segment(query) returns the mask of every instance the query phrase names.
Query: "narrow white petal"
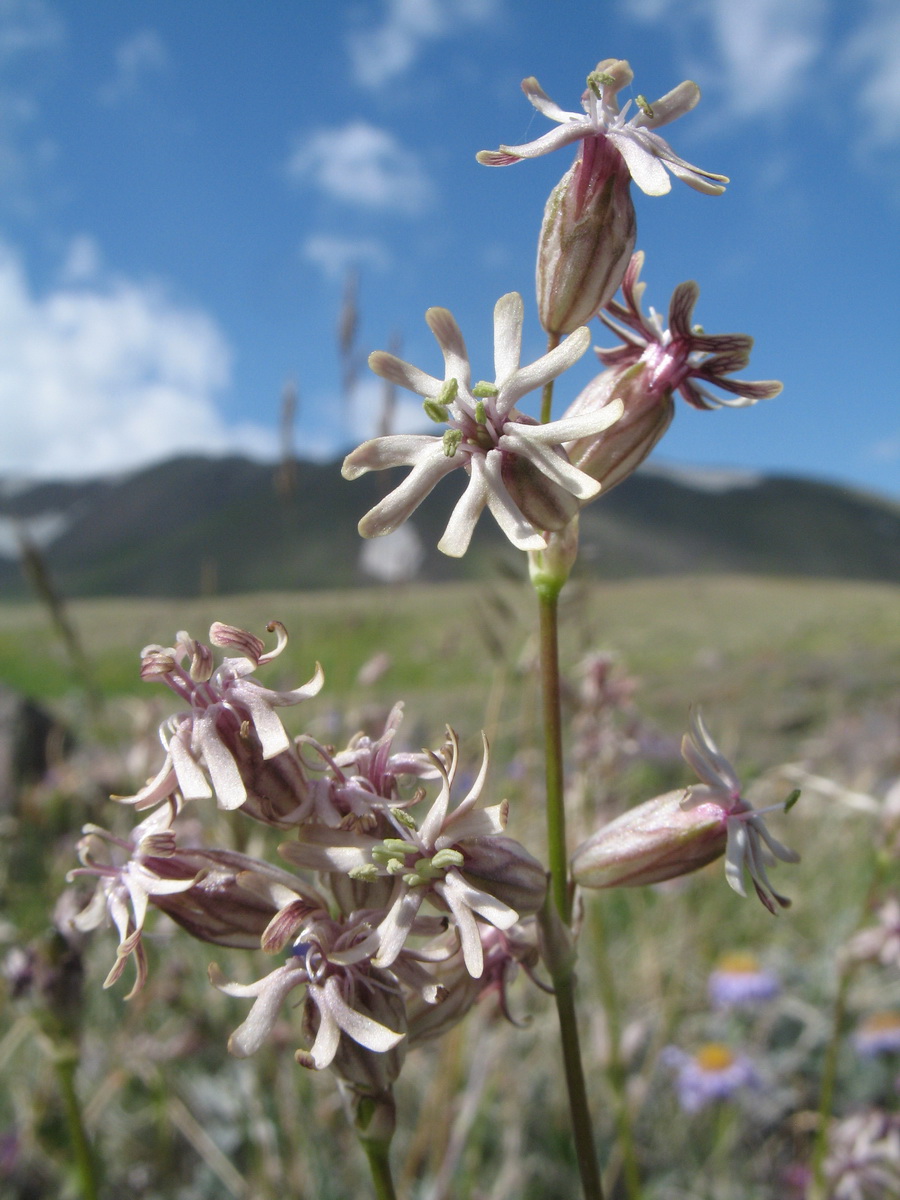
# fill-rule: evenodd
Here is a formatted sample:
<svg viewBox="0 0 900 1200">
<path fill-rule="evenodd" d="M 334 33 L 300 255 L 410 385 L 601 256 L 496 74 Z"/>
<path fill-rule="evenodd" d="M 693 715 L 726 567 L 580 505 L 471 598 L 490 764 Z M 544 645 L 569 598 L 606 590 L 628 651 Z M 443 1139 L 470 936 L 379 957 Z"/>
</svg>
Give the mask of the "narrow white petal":
<svg viewBox="0 0 900 1200">
<path fill-rule="evenodd" d="M 468 548 L 476 523 L 488 501 L 489 486 L 485 477 L 483 467 L 483 455 L 473 454 L 470 458 L 471 477 L 464 493 L 455 506 L 438 546 L 441 552 L 451 557 L 462 557 Z"/>
<path fill-rule="evenodd" d="M 505 295 L 497 301 L 494 311 L 494 357 L 496 386 L 500 387 L 519 367 L 521 356 L 522 328 L 524 316 L 524 306 L 520 293 L 513 292 Z"/>
<path fill-rule="evenodd" d="M 248 796 L 236 763 L 230 752 L 222 743 L 215 728 L 215 713 L 201 717 L 195 724 L 195 739 L 210 775 L 219 806 L 227 810 L 238 809 Z"/>
<path fill-rule="evenodd" d="M 445 362 L 445 380 L 456 379 L 460 388 L 469 388 L 471 373 L 465 342 L 456 320 L 448 310 L 440 307 L 433 307 L 426 311 L 426 320 L 440 346 Z"/>
<path fill-rule="evenodd" d="M 359 523 L 359 531 L 362 536 L 371 538 L 388 534 L 404 523 L 440 480 L 463 463 L 459 454 L 451 458 L 444 455 L 441 439 L 431 438 L 431 448 L 425 451 L 406 479 L 381 502 L 368 512 Z"/>
<path fill-rule="evenodd" d="M 368 362 L 371 370 L 377 375 L 424 397 L 438 395 L 444 382 L 387 352 L 375 351 L 369 357 Z"/>
<path fill-rule="evenodd" d="M 339 1025 L 332 1011 L 330 999 L 326 991 L 321 987 L 310 985 L 307 992 L 317 1006 L 320 1016 L 319 1026 L 313 1045 L 308 1053 L 301 1055 L 302 1063 L 317 1070 L 324 1069 L 331 1064 L 337 1052 L 341 1034 Z"/>
<path fill-rule="evenodd" d="M 503 387 L 496 405 L 499 416 L 506 416 L 521 397 L 538 388 L 560 375 L 582 357 L 591 342 L 590 330 L 586 326 L 582 326 L 571 334 L 558 346 L 529 365 L 519 369 Z"/>
<path fill-rule="evenodd" d="M 414 465 L 435 441 L 434 435 L 390 435 L 369 440 L 358 447 L 345 458 L 342 470 L 343 478 L 350 480 L 358 478 L 369 471 L 386 469 L 394 467 Z"/>
<path fill-rule="evenodd" d="M 326 1002 L 335 1020 L 343 1031 L 359 1044 L 376 1052 L 384 1053 L 396 1046 L 406 1034 L 396 1032 L 349 1007 L 342 997 L 337 979 L 331 976 L 325 983 Z"/>
<path fill-rule="evenodd" d="M 406 889 L 392 905 L 387 915 L 378 926 L 379 944 L 377 955 L 372 961 L 374 966 L 386 968 L 391 966 L 402 950 L 425 896 L 425 888 Z"/>
<path fill-rule="evenodd" d="M 537 426 L 527 426 L 527 436 L 529 440 L 546 444 L 559 444 L 598 434 L 615 424 L 621 417 L 624 411 L 624 406 L 622 400 L 616 399 L 595 409 L 591 409 L 578 415 L 569 416 Z"/>
<path fill-rule="evenodd" d="M 743 880 L 743 868 L 747 858 L 747 829 L 742 821 L 732 818 L 727 821 L 726 826 L 727 831 L 726 842 L 725 867 L 726 880 L 730 887 L 742 897 L 746 897 L 746 892 Z"/>
<path fill-rule="evenodd" d="M 548 447 L 531 441 L 530 437 L 514 433 L 503 435 L 500 440 L 500 449 L 512 451 L 528 459 L 548 478 L 579 499 L 587 500 L 596 496 L 601 491 L 601 484 L 573 466 L 563 457 Z"/>
<path fill-rule="evenodd" d="M 295 961 L 276 969 L 265 978 L 258 987 L 257 997 L 246 1019 L 231 1036 L 227 1046 L 231 1053 L 240 1058 L 248 1057 L 257 1051 L 271 1032 L 285 998 L 294 987 L 306 981 L 305 973 L 299 963 Z M 241 994 L 235 991 L 236 985 L 224 985 L 220 990 L 227 991 L 231 994 Z"/>
<path fill-rule="evenodd" d="M 485 458 L 485 472 L 489 488 L 487 501 L 489 509 L 503 532 L 516 548 L 523 550 L 541 550 L 546 548 L 546 541 L 542 535 L 524 516 L 515 504 L 502 480 L 500 468 L 501 464 L 501 456 L 499 451 L 490 451 Z"/>
</svg>

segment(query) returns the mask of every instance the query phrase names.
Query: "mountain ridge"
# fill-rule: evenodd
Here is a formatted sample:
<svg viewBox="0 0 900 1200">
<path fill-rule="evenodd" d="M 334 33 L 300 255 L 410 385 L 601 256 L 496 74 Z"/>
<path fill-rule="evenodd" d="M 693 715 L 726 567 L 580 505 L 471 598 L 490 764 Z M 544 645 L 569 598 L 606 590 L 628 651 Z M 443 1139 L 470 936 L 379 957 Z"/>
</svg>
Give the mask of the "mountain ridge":
<svg viewBox="0 0 900 1200">
<path fill-rule="evenodd" d="M 46 481 L 0 480 L 0 598 L 22 600 L 29 595 L 18 560 L 18 541 L 23 532 L 41 551 L 57 588 L 70 596 L 183 596 L 263 590 L 340 588 L 411 576 L 424 581 L 478 578 L 501 571 L 522 573 L 521 555 L 507 543 L 488 514 L 480 521 L 469 553 L 461 560 L 446 559 L 435 547 L 465 480 L 449 478 L 411 519 L 417 535 L 362 543 L 355 529 L 359 519 L 401 476 L 375 472 L 349 484 L 340 477 L 340 462 L 275 465 L 239 458 L 190 457 L 173 458 L 138 471 L 95 479 Z M 651 464 L 582 510 L 580 573 L 593 578 L 720 572 L 858 579 L 900 583 L 900 504 L 841 485 L 796 477 Z M 368 569 L 360 565 L 363 545 Z"/>
</svg>

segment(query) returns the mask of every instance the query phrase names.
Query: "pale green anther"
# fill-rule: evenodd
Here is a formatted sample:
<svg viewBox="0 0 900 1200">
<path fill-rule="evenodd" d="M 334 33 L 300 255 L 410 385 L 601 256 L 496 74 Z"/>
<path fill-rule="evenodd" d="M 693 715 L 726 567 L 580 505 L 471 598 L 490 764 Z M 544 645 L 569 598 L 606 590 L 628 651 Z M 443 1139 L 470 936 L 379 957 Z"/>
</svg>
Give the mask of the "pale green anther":
<svg viewBox="0 0 900 1200">
<path fill-rule="evenodd" d="M 453 458 L 463 438 L 462 430 L 450 428 L 445 431 L 442 438 L 443 450 L 445 456 L 449 458 Z"/>
<path fill-rule="evenodd" d="M 397 859 L 393 859 L 386 864 L 386 870 L 389 875 L 395 876 L 400 874 L 406 870 L 406 864 L 402 861 Z"/>
<path fill-rule="evenodd" d="M 801 794 L 800 789 L 794 789 L 787 798 L 784 803 L 784 811 L 786 812 L 790 810 L 799 799 Z"/>
<path fill-rule="evenodd" d="M 449 405 L 455 400 L 458 392 L 458 383 L 455 378 L 451 378 L 445 381 L 437 398 L 438 402 L 444 405 Z"/>
<path fill-rule="evenodd" d="M 423 877 L 419 874 L 415 872 L 411 872 L 403 876 L 403 882 L 407 884 L 410 888 L 420 887 L 426 885 L 429 881 L 429 879 Z"/>
<path fill-rule="evenodd" d="M 423 402 L 423 408 L 429 419 L 436 423 L 441 424 L 445 423 L 448 419 L 449 415 L 449 409 L 437 399 L 431 398 L 426 398 Z"/>
<path fill-rule="evenodd" d="M 699 324 L 694 324 L 692 327 L 692 333 L 698 336 L 702 336 L 704 333 L 704 327 Z"/>
<path fill-rule="evenodd" d="M 638 94 L 635 99 L 636 105 L 647 118 L 651 119 L 655 116 L 652 107 L 643 94 Z"/>
<path fill-rule="evenodd" d="M 393 818 L 401 824 L 410 829 L 416 829 L 416 822 L 414 817 L 404 809 L 395 808 L 391 810 Z"/>
<path fill-rule="evenodd" d="M 460 852 L 451 848 L 447 848 L 439 851 L 431 858 L 431 866 L 437 869 L 443 870 L 451 866 L 462 866 L 464 862 L 464 855 Z"/>
<path fill-rule="evenodd" d="M 608 73 L 594 71 L 587 76 L 587 85 L 594 93 L 598 98 L 602 98 L 600 90 L 602 86 L 614 86 L 616 82 L 615 78 Z"/>
<path fill-rule="evenodd" d="M 496 385 L 486 381 L 479 381 L 472 389 L 472 395 L 478 398 L 483 398 L 496 397 L 499 393 L 499 389 Z"/>
<path fill-rule="evenodd" d="M 373 864 L 364 864 L 350 869 L 348 873 L 349 877 L 355 880 L 361 880 L 365 882 L 373 882 L 380 876 L 377 867 Z"/>
<path fill-rule="evenodd" d="M 481 425 L 486 425 L 487 421 L 487 415 L 485 405 L 483 400 L 477 400 L 475 407 L 475 418 L 477 423 Z"/>
<path fill-rule="evenodd" d="M 410 843 L 402 839 L 387 838 L 382 841 L 383 847 L 390 852 L 392 856 L 406 857 L 414 848 Z"/>
</svg>

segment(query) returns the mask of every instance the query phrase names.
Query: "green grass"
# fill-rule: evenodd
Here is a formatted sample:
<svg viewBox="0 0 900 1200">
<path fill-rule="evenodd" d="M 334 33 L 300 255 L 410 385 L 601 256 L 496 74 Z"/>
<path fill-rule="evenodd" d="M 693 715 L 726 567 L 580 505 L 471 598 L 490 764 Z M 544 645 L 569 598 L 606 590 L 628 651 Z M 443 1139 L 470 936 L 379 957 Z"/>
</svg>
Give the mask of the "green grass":
<svg viewBox="0 0 900 1200">
<path fill-rule="evenodd" d="M 772 880 L 795 904 L 777 919 L 725 887 L 721 862 L 665 888 L 625 890 L 587 896 L 579 972 L 587 1065 L 603 1154 L 615 1182 L 614 1097 L 607 1080 L 606 1021 L 596 1001 L 605 959 L 618 996 L 645 1200 L 745 1200 L 784 1195 L 783 1169 L 807 1156 L 834 987 L 835 955 L 865 914 L 875 858 L 888 845 L 880 820 L 812 787 L 789 815 L 771 818 L 772 832 L 804 854 L 799 867 L 778 866 Z M 41 787 L 26 789 L 6 818 L 0 886 L 9 945 L 41 938 L 84 820 L 132 822 L 103 797 L 159 763 L 151 727 L 168 709 L 167 689 L 138 680 L 138 651 L 149 642 L 168 643 L 179 628 L 203 639 L 213 618 L 262 632 L 267 619 L 281 619 L 291 634 L 288 650 L 260 676 L 273 687 L 297 686 L 321 660 L 327 682 L 320 696 L 285 714 L 286 725 L 336 742 L 362 725 L 377 733 L 387 706 L 402 697 L 412 744 L 438 744 L 445 722 L 459 730 L 469 763 L 476 763 L 479 728 L 488 728 L 494 749 L 490 787 L 512 799 L 510 832 L 538 851 L 542 838 L 532 601 L 514 585 L 448 585 L 345 593 L 254 596 L 197 601 L 79 601 L 69 609 L 106 702 L 102 718 L 94 723 L 42 612 L 33 606 L 0 606 L 0 672 L 6 683 L 55 708 L 80 736 L 79 756 Z M 681 736 L 691 703 L 701 703 L 713 734 L 741 771 L 777 800 L 791 785 L 770 771 L 791 760 L 848 787 L 881 795 L 900 772 L 898 678 L 900 674 L 900 589 L 891 586 L 706 577 L 599 584 L 574 588 L 565 598 L 564 668 L 570 679 L 583 653 L 610 648 L 641 682 L 636 701 L 644 718 L 669 739 Z M 115 953 L 113 935 L 97 934 L 86 947 L 86 988 L 70 1014 L 80 1032 L 87 1121 L 107 1164 L 109 1197 L 130 1193 L 146 1200 L 193 1200 L 242 1194 L 215 1151 L 216 1145 L 257 1200 L 368 1195 L 366 1177 L 330 1078 L 310 1077 L 292 1062 L 299 1035 L 288 1009 L 272 1043 L 246 1064 L 228 1058 L 224 1043 L 248 1007 L 209 989 L 204 968 L 214 958 L 231 978 L 257 978 L 272 962 L 200 945 L 162 926 L 150 940 L 151 976 L 146 992 L 129 1004 L 99 987 Z M 520 1031 L 500 1022 L 490 999 L 445 1039 L 411 1054 L 398 1088 L 400 1122 L 395 1157 L 403 1197 L 509 1200 L 576 1195 L 565 1112 L 554 1054 L 555 1034 L 548 999 L 520 981 L 512 994 L 513 1011 L 532 1020 Z M 0 1034 L 0 1124 L 20 1137 L 20 1169 L 2 1196 L 69 1195 L 67 1140 L 51 1072 L 34 1025 L 42 1011 L 33 998 L 14 1002 L 7 987 L 8 1034 Z M 737 1042 L 764 1062 L 770 1083 L 748 1103 L 688 1118 L 679 1111 L 657 1052 L 670 1041 L 691 1050 L 708 1039 Z M 705 980 L 717 954 L 751 948 L 783 978 L 783 995 L 767 1013 L 726 1020 L 708 1011 Z M 864 1012 L 900 1005 L 896 972 L 865 966 L 850 991 L 845 1033 Z M 616 803 L 631 803 L 690 780 L 684 766 L 664 762 L 631 768 L 615 780 Z M 840 1059 L 839 1111 L 872 1102 L 882 1085 L 844 1042 Z M 151 751 L 144 767 L 123 762 L 136 696 L 146 701 Z M 453 1145 L 454 1126 L 466 1134 L 445 1192 L 430 1192 Z M 358 670 L 379 651 L 391 657 L 388 669 L 374 685 L 359 686 Z M 590 827 L 601 798 L 588 796 L 571 825 Z M 506 771 L 513 757 L 526 766 L 524 780 Z"/>
</svg>

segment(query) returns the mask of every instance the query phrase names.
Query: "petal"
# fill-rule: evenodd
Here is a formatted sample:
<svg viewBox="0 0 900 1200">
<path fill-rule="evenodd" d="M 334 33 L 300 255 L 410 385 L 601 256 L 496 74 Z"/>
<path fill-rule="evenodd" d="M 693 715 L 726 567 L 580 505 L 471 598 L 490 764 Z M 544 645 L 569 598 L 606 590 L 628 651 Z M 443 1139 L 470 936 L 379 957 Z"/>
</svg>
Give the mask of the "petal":
<svg viewBox="0 0 900 1200">
<path fill-rule="evenodd" d="M 171 740 L 169 748 L 179 788 L 185 800 L 202 799 L 211 798 L 213 794 L 208 781 L 200 766 L 196 761 L 177 733 Z"/>
<path fill-rule="evenodd" d="M 583 117 L 577 122 L 573 121 L 556 127 L 532 142 L 516 146 L 501 145 L 498 151 L 481 151 L 476 155 L 477 161 L 483 165 L 494 166 L 510 165 L 524 159 L 535 158 L 554 151 L 590 135 L 594 132 L 588 119 Z"/>
<path fill-rule="evenodd" d="M 689 339 L 693 342 L 691 319 L 699 294 L 699 287 L 695 281 L 687 281 L 678 285 L 673 292 L 669 308 L 669 328 L 674 337 Z"/>
<path fill-rule="evenodd" d="M 471 371 L 465 342 L 456 320 L 448 310 L 440 307 L 432 307 L 427 310 L 425 318 L 441 349 L 445 362 L 445 380 L 456 379 L 459 386 L 463 388 L 469 388 Z"/>
<path fill-rule="evenodd" d="M 632 132 L 630 126 L 622 131 L 610 131 L 608 136 L 622 156 L 635 183 L 646 195 L 666 195 L 671 189 L 671 182 L 665 169 L 656 154 L 642 144 Z"/>
<path fill-rule="evenodd" d="M 496 408 L 499 416 L 505 417 L 521 397 L 556 378 L 580 359 L 589 346 L 591 339 L 590 331 L 585 325 L 574 331 L 558 346 L 529 365 L 516 371 L 502 389 Z"/>
<path fill-rule="evenodd" d="M 315 1004 L 320 1014 L 319 1026 L 313 1045 L 308 1052 L 298 1051 L 296 1058 L 300 1064 L 311 1069 L 321 1070 L 329 1066 L 336 1055 L 340 1040 L 341 1032 L 324 989 L 318 986 L 309 985 L 308 994 Z"/>
<path fill-rule="evenodd" d="M 524 316 L 524 307 L 521 295 L 515 291 L 505 295 L 497 301 L 494 311 L 494 348 L 495 380 L 497 387 L 502 387 L 508 378 L 519 368 L 521 356 L 522 328 Z"/>
<path fill-rule="evenodd" d="M 726 841 L 725 868 L 726 880 L 729 886 L 742 897 L 746 897 L 746 892 L 743 880 L 743 868 L 747 856 L 748 842 L 746 825 L 741 821 L 734 818 L 728 820 L 726 824 L 727 832 Z"/>
<path fill-rule="evenodd" d="M 543 115 L 554 121 L 561 123 L 566 123 L 570 121 L 584 122 L 584 117 L 582 113 L 570 112 L 564 110 L 546 94 L 535 77 L 529 77 L 521 81 L 521 86 L 524 93 L 533 106 Z"/>
<path fill-rule="evenodd" d="M 376 351 L 369 355 L 368 363 L 371 370 L 385 380 L 403 387 L 424 397 L 438 395 L 444 382 L 385 351 Z"/>
<path fill-rule="evenodd" d="M 263 979 L 248 987 L 220 982 L 222 974 L 210 967 L 210 980 L 219 990 L 231 995 L 255 995 L 256 999 L 246 1019 L 230 1037 L 228 1043 L 229 1052 L 240 1058 L 247 1057 L 257 1051 L 272 1031 L 285 998 L 293 988 L 306 982 L 306 974 L 299 961 L 295 960 L 278 968 Z"/>
<path fill-rule="evenodd" d="M 215 727 L 215 714 L 212 710 L 195 723 L 194 731 L 196 740 L 210 775 L 219 806 L 226 810 L 233 810 L 239 808 L 247 798 L 247 793 L 234 757 L 221 741 Z"/>
<path fill-rule="evenodd" d="M 358 1012 L 347 1005 L 342 996 L 337 978 L 331 976 L 325 983 L 324 991 L 328 1009 L 342 1031 L 359 1044 L 370 1050 L 381 1053 L 387 1052 L 398 1044 L 405 1035 L 391 1030 L 377 1021 Z"/>
<path fill-rule="evenodd" d="M 514 502 L 502 480 L 501 471 L 501 455 L 499 451 L 490 451 L 485 458 L 485 474 L 488 485 L 487 502 L 489 509 L 503 532 L 516 548 L 522 550 L 541 550 L 546 548 L 546 541 L 542 535 L 524 516 Z"/>
<path fill-rule="evenodd" d="M 586 501 L 599 494 L 601 487 L 599 483 L 569 463 L 567 458 L 548 447 L 516 433 L 502 435 L 499 445 L 503 451 L 510 451 L 528 459 L 549 479 L 578 499 Z"/>
<path fill-rule="evenodd" d="M 681 83 L 651 105 L 653 115 L 649 118 L 643 111 L 631 120 L 631 125 L 649 128 L 657 128 L 677 119 L 695 107 L 701 96 L 700 90 L 696 83 L 688 80 Z"/>
<path fill-rule="evenodd" d="M 483 469 L 483 455 L 473 454 L 470 458 L 470 467 L 471 477 L 463 494 L 455 506 L 443 535 L 438 544 L 438 549 L 447 556 L 460 558 L 466 553 L 478 519 L 488 502 L 489 488 Z"/>
<path fill-rule="evenodd" d="M 427 892 L 424 887 L 409 889 L 401 883 L 402 893 L 393 903 L 386 916 L 377 927 L 379 938 L 377 956 L 372 959 L 373 965 L 377 967 L 390 967 L 401 952 Z"/>
<path fill-rule="evenodd" d="M 342 477 L 348 480 L 356 479 L 369 471 L 386 469 L 401 466 L 413 466 L 428 449 L 434 445 L 435 439 L 433 435 L 390 435 L 369 440 L 347 455 L 342 466 Z"/>
<path fill-rule="evenodd" d="M 440 438 L 431 438 L 432 447 L 422 455 L 406 479 L 383 500 L 366 514 L 359 523 L 359 531 L 362 536 L 370 538 L 388 534 L 403 524 L 441 479 L 462 464 L 462 456 L 458 454 L 452 457 L 445 456 Z"/>
<path fill-rule="evenodd" d="M 525 426 L 526 433 L 522 434 L 528 441 L 548 445 L 558 445 L 602 432 L 617 422 L 625 411 L 622 400 L 617 399 L 594 408 L 589 409 L 578 415 L 569 416 L 537 426 Z"/>
</svg>

